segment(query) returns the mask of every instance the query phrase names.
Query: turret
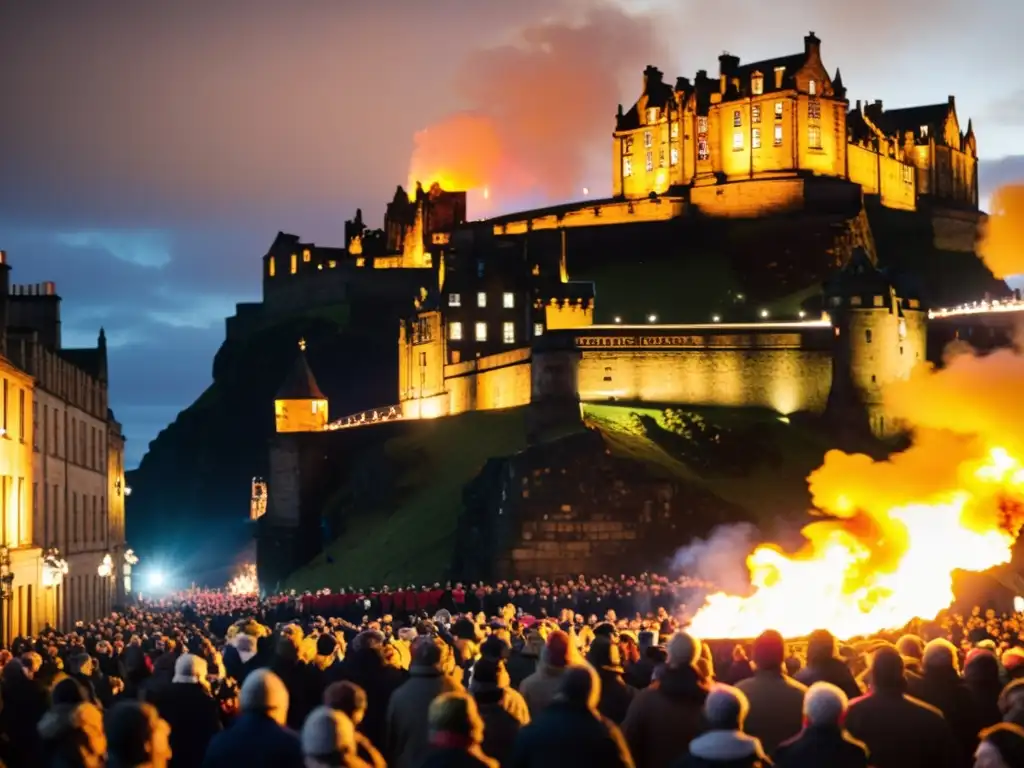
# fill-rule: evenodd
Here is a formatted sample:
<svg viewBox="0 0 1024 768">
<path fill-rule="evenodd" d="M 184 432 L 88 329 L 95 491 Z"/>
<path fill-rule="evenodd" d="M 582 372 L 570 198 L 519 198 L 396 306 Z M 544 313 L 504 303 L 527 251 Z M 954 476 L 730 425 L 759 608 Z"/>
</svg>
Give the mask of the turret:
<svg viewBox="0 0 1024 768">
<path fill-rule="evenodd" d="M 306 343 L 303 338 L 299 343 L 299 354 L 290 372 L 275 397 L 275 424 L 277 433 L 323 431 L 328 423 L 328 400 L 321 391 L 309 366 L 305 355 Z"/>
</svg>

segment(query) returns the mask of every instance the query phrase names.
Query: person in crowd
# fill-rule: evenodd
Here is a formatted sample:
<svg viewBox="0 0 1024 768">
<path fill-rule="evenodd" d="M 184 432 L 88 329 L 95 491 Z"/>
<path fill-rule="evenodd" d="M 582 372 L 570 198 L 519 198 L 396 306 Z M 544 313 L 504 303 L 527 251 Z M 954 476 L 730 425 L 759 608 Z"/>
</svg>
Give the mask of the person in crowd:
<svg viewBox="0 0 1024 768">
<path fill-rule="evenodd" d="M 701 654 L 702 644 L 686 632 L 678 632 L 669 640 L 667 662 L 658 679 L 637 694 L 629 706 L 622 728 L 637 768 L 661 768 L 686 751 L 691 740 L 700 734 L 703 728 L 702 710 L 710 687 L 708 681 L 701 677 L 696 666 Z"/>
<path fill-rule="evenodd" d="M 485 753 L 482 747 L 485 726 L 478 712 L 474 699 L 462 691 L 443 693 L 431 702 L 427 714 L 429 751 L 419 768 L 499 768 L 499 763 Z"/>
<path fill-rule="evenodd" d="M 601 684 L 601 696 L 598 706 L 599 712 L 617 725 L 621 725 L 637 690 L 625 683 L 624 677 L 625 671 L 622 666 L 619 644 L 609 637 L 596 637 L 586 657 L 588 663 L 597 671 Z"/>
<path fill-rule="evenodd" d="M 627 670 L 627 682 L 638 690 L 643 690 L 651 683 L 655 668 L 666 661 L 666 652 L 664 648 L 658 645 L 658 632 L 649 629 L 641 631 L 638 635 L 638 648 L 639 660 Z"/>
<path fill-rule="evenodd" d="M 541 709 L 537 715 L 517 736 L 510 765 L 516 768 L 551 768 L 570 765 L 591 766 L 595 768 L 632 768 L 634 764 L 624 738 L 616 725 L 599 714 L 597 707 L 600 697 L 600 678 L 590 665 L 578 664 L 567 666 L 559 677 L 559 686 L 550 705 Z"/>
<path fill-rule="evenodd" d="M 441 639 L 430 636 L 423 636 L 415 641 L 412 647 L 412 661 L 409 672 L 410 678 L 391 695 L 387 711 L 385 756 L 391 768 L 416 768 L 427 756 L 428 732 L 427 714 L 430 702 L 441 694 L 462 690 L 460 680 L 444 668 L 446 646 Z"/>
<path fill-rule="evenodd" d="M 783 667 L 786 651 L 786 645 L 781 635 L 776 630 L 766 630 L 754 641 L 752 654 L 755 670 L 754 675 L 739 682 L 736 686 L 745 696 L 750 708 L 745 721 L 746 732 L 759 740 L 765 752 L 771 757 L 780 743 L 800 732 L 803 721 L 803 702 L 807 687 L 784 674 Z"/>
<path fill-rule="evenodd" d="M 573 648 L 569 635 L 561 630 L 554 630 L 548 634 L 537 670 L 523 681 L 519 689 L 527 703 L 531 718 L 536 718 L 554 699 L 560 685 L 560 678 L 572 661 Z"/>
<path fill-rule="evenodd" d="M 987 649 L 975 648 L 966 655 L 964 667 L 964 681 L 970 695 L 979 728 L 987 728 L 1001 721 L 1002 717 L 998 705 L 999 697 L 1003 687 L 1000 677 L 999 663 L 994 653 Z"/>
<path fill-rule="evenodd" d="M 124 701 L 117 704 L 105 715 L 105 728 L 107 747 L 107 768 L 168 768 L 172 755 L 170 739 L 171 729 L 168 723 L 161 718 L 155 707 L 146 703 Z M 201 763 L 182 763 L 182 765 L 198 765 Z"/>
<path fill-rule="evenodd" d="M 510 679 L 510 687 L 518 691 L 523 681 L 536 672 L 540 657 L 545 646 L 544 639 L 537 630 L 531 630 L 526 633 L 523 644 L 519 649 L 513 649 L 507 662 L 507 668 Z"/>
<path fill-rule="evenodd" d="M 239 685 L 244 684 L 246 677 L 254 670 L 260 668 L 262 660 L 257 657 L 257 637 L 244 633 L 239 633 L 225 648 L 223 658 L 227 674 L 237 681 Z"/>
<path fill-rule="evenodd" d="M 837 653 L 836 640 L 829 630 L 822 629 L 813 631 L 807 641 L 807 666 L 795 673 L 794 678 L 803 685 L 809 687 L 817 682 L 828 682 L 842 690 L 848 699 L 855 699 L 863 693 L 846 662 Z"/>
<path fill-rule="evenodd" d="M 22 658 L 8 660 L 0 674 L 0 701 L 4 702 L 0 715 L 0 727 L 7 737 L 7 758 L 11 768 L 32 765 L 39 755 L 40 743 L 37 727 L 47 710 L 47 692 L 35 677 L 42 664 L 39 654 L 25 654 Z"/>
<path fill-rule="evenodd" d="M 316 639 L 316 655 L 313 663 L 320 672 L 330 674 L 331 668 L 341 663 L 344 653 L 344 647 L 332 632 L 325 632 Z"/>
<path fill-rule="evenodd" d="M 306 768 L 368 768 L 368 764 L 358 756 L 353 723 L 340 711 L 327 706 L 320 706 L 312 711 L 304 722 L 301 733 L 301 743 Z"/>
<path fill-rule="evenodd" d="M 1012 723 L 1024 727 L 1024 680 L 1011 680 L 1001 692 L 998 703 L 1003 722 Z"/>
<path fill-rule="evenodd" d="M 382 650 L 385 640 L 384 635 L 375 630 L 366 630 L 357 635 L 352 642 L 348 654 L 342 663 L 334 667 L 327 677 L 328 681 L 347 681 L 357 685 L 365 691 L 368 703 L 365 717 L 359 728 L 370 740 L 378 750 L 384 751 L 386 740 L 386 719 L 390 700 L 394 692 L 404 683 L 408 676 L 405 671 L 385 663 Z"/>
<path fill-rule="evenodd" d="M 529 723 L 530 718 L 527 706 L 521 694 L 509 688 L 510 682 L 504 660 L 484 657 L 477 661 L 472 670 L 469 688 L 484 726 L 482 751 L 502 765 L 507 764 L 517 735 L 521 727 Z"/>
<path fill-rule="evenodd" d="M 313 664 L 301 657 L 303 634 L 300 627 L 292 624 L 282 629 L 277 639 L 274 657 L 269 667 L 284 683 L 289 692 L 288 727 L 297 732 L 301 729 L 306 717 L 318 704 L 322 695 L 323 683 L 322 675 Z"/>
<path fill-rule="evenodd" d="M 869 762 L 868 750 L 865 744 L 854 739 L 844 727 L 843 722 L 848 706 L 847 694 L 837 686 L 827 682 L 813 682 L 805 694 L 803 707 L 805 727 L 800 734 L 782 743 L 776 751 L 774 761 L 777 768 L 813 768 L 817 766 L 827 766 L 831 768 L 868 768 Z"/>
<path fill-rule="evenodd" d="M 240 714 L 230 728 L 218 734 L 210 743 L 203 762 L 203 768 L 219 768 L 236 765 L 252 768 L 300 768 L 304 763 L 299 737 L 286 727 L 289 705 L 288 689 L 277 675 L 268 669 L 260 669 L 250 674 L 241 688 L 239 700 Z"/>
<path fill-rule="evenodd" d="M 974 768 L 1015 768 L 1015 766 L 1024 766 L 1024 728 L 1015 724 L 1007 723 L 1001 723 L 981 731 L 980 742 L 975 754 Z"/>
<path fill-rule="evenodd" d="M 171 728 L 172 768 L 183 768 L 201 765 L 210 742 L 222 729 L 220 708 L 212 696 L 207 678 L 208 670 L 207 662 L 201 657 L 191 654 L 183 654 L 175 661 L 175 671 L 171 684 L 155 690 L 150 700 Z"/>
<path fill-rule="evenodd" d="M 949 725 L 959 746 L 961 757 L 958 764 L 969 765 L 977 743 L 977 736 L 982 726 L 969 689 L 959 675 L 957 650 L 946 638 L 936 638 L 926 644 L 922 658 L 922 676 L 908 683 L 909 694 L 939 710 Z"/>
<path fill-rule="evenodd" d="M 905 678 L 911 683 L 922 675 L 922 663 L 924 651 L 924 642 L 919 636 L 912 634 L 905 634 L 896 641 L 896 648 L 904 658 Z"/>
<path fill-rule="evenodd" d="M 53 707 L 41 719 L 38 725 L 39 749 L 29 758 L 22 754 L 13 758 L 8 768 L 16 768 L 42 765 L 48 768 L 103 768 L 107 752 L 107 743 L 102 711 L 92 703 L 87 701 L 74 704 L 64 704 Z"/>
<path fill-rule="evenodd" d="M 740 689 L 722 684 L 715 684 L 708 693 L 703 710 L 706 732 L 690 741 L 686 752 L 674 763 L 674 768 L 713 768 L 717 766 L 732 768 L 762 768 L 773 765 L 765 753 L 759 740 L 744 730 L 744 723 L 749 710 L 749 701 Z"/>
<path fill-rule="evenodd" d="M 353 683 L 344 681 L 330 684 L 324 691 L 324 705 L 337 710 L 347 716 L 353 725 L 356 756 L 373 768 L 388 768 L 381 753 L 365 735 L 357 729 L 363 721 L 367 710 L 367 699 L 365 691 Z"/>
<path fill-rule="evenodd" d="M 952 731 L 939 710 L 906 694 L 907 682 L 904 672 L 903 657 L 895 647 L 885 644 L 874 651 L 870 666 L 870 693 L 851 702 L 844 722 L 852 736 L 867 745 L 873 768 L 953 768 L 959 765 L 960 752 Z"/>
</svg>

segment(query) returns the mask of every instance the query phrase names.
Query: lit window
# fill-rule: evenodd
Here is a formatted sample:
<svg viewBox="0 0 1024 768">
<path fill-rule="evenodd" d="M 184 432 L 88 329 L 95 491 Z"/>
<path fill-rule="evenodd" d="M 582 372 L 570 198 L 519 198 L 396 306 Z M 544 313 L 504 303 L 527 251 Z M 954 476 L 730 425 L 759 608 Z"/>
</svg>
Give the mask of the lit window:
<svg viewBox="0 0 1024 768">
<path fill-rule="evenodd" d="M 672 166 L 676 166 L 678 164 L 679 156 L 679 151 L 677 147 L 673 146 L 670 150 L 670 162 Z"/>
<path fill-rule="evenodd" d="M 653 146 L 653 136 L 651 131 L 645 131 L 644 136 L 644 141 L 645 147 L 649 148 Z"/>
<path fill-rule="evenodd" d="M 542 335 L 544 331 L 544 327 L 543 323 L 534 323 L 534 336 L 538 336 Z"/>
<path fill-rule="evenodd" d="M 487 326 L 486 322 L 475 322 L 475 337 L 476 341 L 481 342 L 487 341 Z"/>
<path fill-rule="evenodd" d="M 819 126 L 810 125 L 812 126 L 808 126 L 808 146 L 812 149 L 822 149 L 822 141 L 821 130 Z"/>
<path fill-rule="evenodd" d="M 502 330 L 503 342 L 506 344 L 511 344 L 515 342 L 515 326 L 514 322 L 503 322 Z"/>
<path fill-rule="evenodd" d="M 646 153 L 646 171 L 653 171 L 653 152 L 649 150 Z"/>
<path fill-rule="evenodd" d="M 477 306 L 484 309 L 487 305 L 487 298 L 485 292 L 478 292 L 477 297 Z"/>
<path fill-rule="evenodd" d="M 920 125 L 920 133 L 922 138 L 927 138 L 929 134 L 929 130 L 927 125 Z"/>
<path fill-rule="evenodd" d="M 514 308 L 515 304 L 515 296 L 513 292 L 503 292 L 503 307 L 507 309 Z"/>
<path fill-rule="evenodd" d="M 458 293 L 450 293 L 448 299 L 448 305 L 451 307 L 461 307 L 461 295 Z"/>
<path fill-rule="evenodd" d="M 783 115 L 783 102 L 777 101 L 775 104 L 774 111 L 775 119 L 782 119 Z"/>
<path fill-rule="evenodd" d="M 309 249 L 304 249 L 303 252 L 303 262 L 310 262 L 311 258 L 311 253 Z"/>
<path fill-rule="evenodd" d="M 698 116 L 697 121 L 698 133 L 707 133 L 708 129 L 708 116 Z"/>
<path fill-rule="evenodd" d="M 743 131 L 734 131 L 733 140 L 733 150 L 735 151 L 742 150 L 744 146 L 743 137 Z"/>
<path fill-rule="evenodd" d="M 329 260 L 328 262 L 328 266 L 331 270 L 332 269 L 336 268 L 337 264 L 337 260 Z"/>
<path fill-rule="evenodd" d="M 659 167 L 664 168 L 666 164 L 666 160 L 665 149 L 661 148 L 659 151 Z"/>
<path fill-rule="evenodd" d="M 742 116 L 740 110 L 735 110 L 733 116 L 733 123 L 734 127 L 742 127 Z"/>
<path fill-rule="evenodd" d="M 657 122 L 659 115 L 659 111 L 657 107 L 652 107 L 647 110 L 647 119 L 648 123 L 653 123 Z"/>
<path fill-rule="evenodd" d="M 774 68 L 775 80 L 775 88 L 781 88 L 783 79 L 785 72 L 785 66 L 779 66 Z"/>
<path fill-rule="evenodd" d="M 268 262 L 268 273 L 270 277 L 274 277 L 276 273 L 276 260 L 274 256 L 270 256 Z"/>
<path fill-rule="evenodd" d="M 710 159 L 710 154 L 709 145 L 706 137 L 698 138 L 698 160 L 705 161 Z"/>
<path fill-rule="evenodd" d="M 816 81 L 813 79 L 809 79 L 808 91 L 811 96 L 816 96 Z"/>
<path fill-rule="evenodd" d="M 756 149 L 761 147 L 761 132 L 759 128 L 752 128 L 752 148 Z"/>
<path fill-rule="evenodd" d="M 463 332 L 462 323 L 458 321 L 449 322 L 449 339 L 455 341 L 463 340 Z"/>
<path fill-rule="evenodd" d="M 297 254 L 292 253 L 290 257 L 290 274 L 296 274 L 297 270 Z"/>
<path fill-rule="evenodd" d="M 757 124 L 761 122 L 761 106 L 756 104 L 752 106 L 752 123 Z"/>
<path fill-rule="evenodd" d="M 632 152 L 633 144 L 633 136 L 628 136 L 623 139 L 622 148 L 623 154 L 629 154 Z"/>
<path fill-rule="evenodd" d="M 812 120 L 819 120 L 821 116 L 821 105 L 819 100 L 815 98 L 809 99 L 808 108 L 808 118 Z"/>
<path fill-rule="evenodd" d="M 673 139 L 677 139 L 679 136 L 679 121 L 672 121 L 670 128 L 670 137 Z"/>
<path fill-rule="evenodd" d="M 631 157 L 623 157 L 622 165 L 623 169 L 623 177 L 630 177 L 632 174 L 632 164 Z"/>
<path fill-rule="evenodd" d="M 759 95 L 763 94 L 764 81 L 762 73 L 755 73 L 752 78 L 752 91 L 754 95 Z"/>
<path fill-rule="evenodd" d="M 774 146 L 781 146 L 783 141 L 783 126 L 778 124 L 774 126 Z"/>
</svg>

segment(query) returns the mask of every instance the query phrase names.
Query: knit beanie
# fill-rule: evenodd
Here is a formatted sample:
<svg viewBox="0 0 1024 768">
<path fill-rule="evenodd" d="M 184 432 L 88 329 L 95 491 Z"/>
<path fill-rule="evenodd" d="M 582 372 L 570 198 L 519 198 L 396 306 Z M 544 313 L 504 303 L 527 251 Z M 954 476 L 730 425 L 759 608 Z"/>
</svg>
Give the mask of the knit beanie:
<svg viewBox="0 0 1024 768">
<path fill-rule="evenodd" d="M 566 667 L 570 660 L 570 640 L 568 634 L 561 630 L 555 630 L 548 635 L 543 655 L 543 661 L 551 667 L 562 668 Z"/>
</svg>

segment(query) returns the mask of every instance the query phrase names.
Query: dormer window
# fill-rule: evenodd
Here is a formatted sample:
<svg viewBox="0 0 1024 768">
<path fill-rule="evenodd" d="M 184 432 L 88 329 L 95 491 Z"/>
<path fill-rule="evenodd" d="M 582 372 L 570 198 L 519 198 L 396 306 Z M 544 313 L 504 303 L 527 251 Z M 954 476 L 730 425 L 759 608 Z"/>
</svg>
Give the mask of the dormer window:
<svg viewBox="0 0 1024 768">
<path fill-rule="evenodd" d="M 652 107 L 647 110 L 647 123 L 654 123 L 658 121 L 659 113 L 659 109 L 656 107 Z"/>
<path fill-rule="evenodd" d="M 759 72 L 753 74 L 751 83 L 753 95 L 762 95 L 764 90 L 764 80 L 763 75 Z"/>
<path fill-rule="evenodd" d="M 817 89 L 816 80 L 810 78 L 808 85 L 808 92 L 810 96 L 817 96 Z"/>
<path fill-rule="evenodd" d="M 779 66 L 774 69 L 775 79 L 775 89 L 781 89 L 782 85 L 783 78 L 785 73 L 785 66 Z"/>
<path fill-rule="evenodd" d="M 920 125 L 920 134 L 922 138 L 928 138 L 929 133 L 929 129 L 928 125 Z"/>
</svg>

